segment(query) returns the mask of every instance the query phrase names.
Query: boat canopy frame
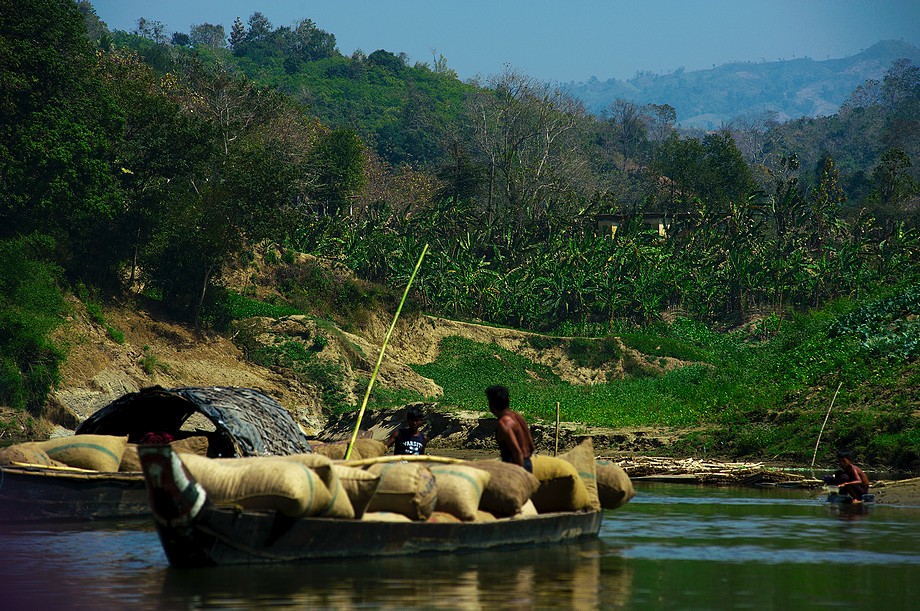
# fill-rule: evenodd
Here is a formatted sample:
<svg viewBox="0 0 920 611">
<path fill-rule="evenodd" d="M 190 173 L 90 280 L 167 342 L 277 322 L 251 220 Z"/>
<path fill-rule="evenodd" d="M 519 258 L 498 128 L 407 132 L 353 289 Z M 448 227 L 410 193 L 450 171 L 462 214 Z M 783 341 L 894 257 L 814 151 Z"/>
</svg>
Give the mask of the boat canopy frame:
<svg viewBox="0 0 920 611">
<path fill-rule="evenodd" d="M 130 443 L 139 443 L 148 432 L 168 433 L 178 438 L 183 424 L 195 413 L 200 413 L 214 424 L 216 431 L 209 434 L 209 455 L 231 457 L 307 453 L 311 451 L 306 436 L 290 414 L 274 399 L 255 389 L 238 387 L 191 387 L 169 388 L 154 386 L 144 388 L 137 392 L 127 394 L 95 412 L 76 429 L 76 434 L 127 435 Z"/>
</svg>

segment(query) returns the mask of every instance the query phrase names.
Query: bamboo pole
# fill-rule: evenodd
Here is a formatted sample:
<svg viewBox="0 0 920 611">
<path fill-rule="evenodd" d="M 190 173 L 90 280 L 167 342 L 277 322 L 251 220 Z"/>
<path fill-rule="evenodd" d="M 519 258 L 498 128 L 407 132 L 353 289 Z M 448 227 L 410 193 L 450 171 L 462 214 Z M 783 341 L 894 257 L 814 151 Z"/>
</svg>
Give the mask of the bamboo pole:
<svg viewBox="0 0 920 611">
<path fill-rule="evenodd" d="M 559 440 L 560 416 L 560 404 L 557 400 L 556 405 L 556 411 L 555 434 L 555 441 L 554 456 L 558 456 Z"/>
<path fill-rule="evenodd" d="M 837 390 L 836 390 L 826 414 L 825 418 L 819 433 L 816 443 L 812 461 L 811 463 L 811 467 L 813 470 L 815 464 L 816 456 L 821 437 L 824 429 L 829 418 L 830 413 L 840 389 L 842 385 L 842 380 L 838 385 Z"/>
<path fill-rule="evenodd" d="M 349 459 L 360 428 L 372 388 L 378 374 L 379 369 L 383 359 L 385 351 L 412 284 L 428 250 L 428 244 L 425 245 L 407 284 L 404 293 L 382 344 L 376 364 L 366 390 L 358 416 L 354 430 L 349 442 L 344 458 L 345 460 Z"/>
<path fill-rule="evenodd" d="M 444 464 L 456 464 L 466 462 L 465 460 L 457 458 L 432 455 L 391 455 L 364 459 L 349 460 L 341 464 L 351 467 L 359 467 L 381 463 L 404 462 L 443 463 Z"/>
</svg>

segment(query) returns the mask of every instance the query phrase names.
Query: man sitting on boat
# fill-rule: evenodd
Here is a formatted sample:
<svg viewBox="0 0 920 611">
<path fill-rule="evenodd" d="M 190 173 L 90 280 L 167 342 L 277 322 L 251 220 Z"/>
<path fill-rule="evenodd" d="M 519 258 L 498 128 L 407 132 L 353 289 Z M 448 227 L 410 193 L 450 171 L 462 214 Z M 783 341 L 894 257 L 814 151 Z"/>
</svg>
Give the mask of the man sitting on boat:
<svg viewBox="0 0 920 611">
<path fill-rule="evenodd" d="M 511 410 L 508 388 L 500 385 L 494 385 L 485 390 L 490 410 L 498 419 L 498 426 L 496 430 L 496 440 L 498 444 L 502 461 L 519 465 L 529 472 L 533 472 L 531 457 L 534 451 L 534 443 L 526 421 L 520 414 Z"/>
<path fill-rule="evenodd" d="M 425 448 L 427 444 L 427 436 L 420 430 L 424 420 L 424 415 L 422 409 L 417 406 L 411 406 L 407 411 L 406 419 L 407 421 L 407 427 L 394 430 L 385 443 L 388 449 L 395 444 L 394 455 L 420 455 L 425 453 Z"/>
<path fill-rule="evenodd" d="M 858 503 L 862 501 L 863 495 L 868 494 L 870 483 L 868 478 L 864 471 L 853 463 L 851 453 L 847 451 L 840 451 L 837 455 L 840 469 L 832 475 L 824 478 L 825 483 L 839 486 L 839 493 L 850 497 L 851 502 Z"/>
</svg>

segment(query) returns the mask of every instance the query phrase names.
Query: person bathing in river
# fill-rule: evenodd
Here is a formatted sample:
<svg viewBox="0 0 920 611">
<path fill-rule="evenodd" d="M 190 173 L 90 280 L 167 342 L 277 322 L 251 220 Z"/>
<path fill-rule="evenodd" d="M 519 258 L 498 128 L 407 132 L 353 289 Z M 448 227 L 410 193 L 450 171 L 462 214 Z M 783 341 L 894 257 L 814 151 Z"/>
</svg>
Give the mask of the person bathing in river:
<svg viewBox="0 0 920 611">
<path fill-rule="evenodd" d="M 525 419 L 518 413 L 511 410 L 508 390 L 505 386 L 493 385 L 485 390 L 490 410 L 498 419 L 498 425 L 496 431 L 496 440 L 498 444 L 502 461 L 519 465 L 528 471 L 533 472 L 531 457 L 534 451 L 534 443 L 528 426 Z"/>
<path fill-rule="evenodd" d="M 826 477 L 825 482 L 839 487 L 839 493 L 843 495 L 847 495 L 853 503 L 861 503 L 863 495 L 868 494 L 870 483 L 868 478 L 864 471 L 853 463 L 851 452 L 845 451 L 841 451 L 837 453 L 838 462 L 840 469 L 834 475 Z"/>
<path fill-rule="evenodd" d="M 421 409 L 417 406 L 411 406 L 407 411 L 406 419 L 407 423 L 407 427 L 394 430 L 385 443 L 388 449 L 395 444 L 394 455 L 420 455 L 424 454 L 427 443 L 427 436 L 420 430 L 424 420 L 424 415 Z"/>
</svg>

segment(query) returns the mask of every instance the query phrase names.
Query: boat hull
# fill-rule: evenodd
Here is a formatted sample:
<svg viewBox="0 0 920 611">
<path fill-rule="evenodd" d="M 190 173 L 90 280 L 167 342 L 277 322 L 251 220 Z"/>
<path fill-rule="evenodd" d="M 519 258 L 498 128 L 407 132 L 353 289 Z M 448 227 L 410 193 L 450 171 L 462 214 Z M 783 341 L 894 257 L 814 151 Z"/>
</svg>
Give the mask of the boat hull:
<svg viewBox="0 0 920 611">
<path fill-rule="evenodd" d="M 0 522 L 25 522 L 55 520 L 75 520 L 79 521 L 124 518 L 137 518 L 151 515 L 142 474 L 94 473 L 57 471 L 38 467 L 0 467 Z"/>
<path fill-rule="evenodd" d="M 183 568 L 219 565 L 307 561 L 408 555 L 430 553 L 448 553 L 572 542 L 597 537 L 602 521 L 602 512 L 555 513 L 526 518 L 469 523 L 385 522 L 320 518 L 291 519 L 279 514 L 261 513 L 206 506 L 190 526 L 177 528 L 158 523 L 158 531 L 168 559 L 173 566 Z"/>
</svg>

